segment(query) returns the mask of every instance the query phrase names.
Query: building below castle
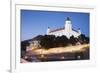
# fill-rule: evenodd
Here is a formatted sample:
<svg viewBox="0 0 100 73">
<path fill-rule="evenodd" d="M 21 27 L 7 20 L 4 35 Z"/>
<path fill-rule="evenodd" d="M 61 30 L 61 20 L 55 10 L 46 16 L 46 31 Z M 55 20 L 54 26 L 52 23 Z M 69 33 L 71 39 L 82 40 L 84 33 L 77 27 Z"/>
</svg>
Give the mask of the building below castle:
<svg viewBox="0 0 100 73">
<path fill-rule="evenodd" d="M 65 22 L 65 26 L 62 28 L 60 28 L 52 30 L 48 27 L 47 31 L 47 35 L 54 35 L 57 36 L 55 37 L 64 35 L 68 38 L 72 37 L 70 36 L 78 37 L 81 33 L 80 29 L 76 30 L 72 28 L 72 23 L 70 18 L 68 16 Z"/>
</svg>

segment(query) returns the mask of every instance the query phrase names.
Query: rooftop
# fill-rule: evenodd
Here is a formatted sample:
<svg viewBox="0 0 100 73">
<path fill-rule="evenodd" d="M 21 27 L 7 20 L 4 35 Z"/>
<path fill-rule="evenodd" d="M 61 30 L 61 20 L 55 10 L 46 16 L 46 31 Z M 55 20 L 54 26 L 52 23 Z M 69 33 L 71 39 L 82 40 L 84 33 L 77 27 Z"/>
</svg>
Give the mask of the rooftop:
<svg viewBox="0 0 100 73">
<path fill-rule="evenodd" d="M 66 28 L 64 27 L 60 28 L 54 30 L 52 30 L 48 33 L 56 32 L 57 31 L 64 30 Z M 72 28 L 73 31 L 78 32 L 78 31 Z"/>
</svg>

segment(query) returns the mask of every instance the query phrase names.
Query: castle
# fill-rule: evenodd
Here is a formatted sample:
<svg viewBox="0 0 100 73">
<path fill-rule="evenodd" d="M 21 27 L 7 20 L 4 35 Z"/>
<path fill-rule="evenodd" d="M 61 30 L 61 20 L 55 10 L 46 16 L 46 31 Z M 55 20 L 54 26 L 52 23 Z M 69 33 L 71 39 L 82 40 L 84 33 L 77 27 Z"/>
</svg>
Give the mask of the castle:
<svg viewBox="0 0 100 73">
<path fill-rule="evenodd" d="M 76 30 L 72 28 L 72 24 L 70 18 L 68 16 L 65 22 L 65 27 L 52 30 L 49 28 L 47 30 L 47 35 L 55 35 L 56 37 L 59 36 L 65 35 L 68 39 L 72 36 L 76 37 L 77 38 L 80 34 L 81 36 L 81 32 L 80 29 Z M 40 44 L 40 38 L 42 37 L 38 36 L 36 37 L 30 41 L 28 42 L 31 44 L 27 47 L 27 51 L 33 50 L 32 49 L 33 45 L 35 48 L 42 46 Z"/>
<path fill-rule="evenodd" d="M 68 16 L 65 22 L 65 27 L 52 30 L 48 27 L 47 31 L 47 35 L 54 35 L 57 36 L 55 37 L 64 35 L 68 38 L 72 37 L 70 36 L 78 37 L 81 33 L 80 29 L 76 30 L 72 28 L 72 25 L 71 20 Z"/>
</svg>

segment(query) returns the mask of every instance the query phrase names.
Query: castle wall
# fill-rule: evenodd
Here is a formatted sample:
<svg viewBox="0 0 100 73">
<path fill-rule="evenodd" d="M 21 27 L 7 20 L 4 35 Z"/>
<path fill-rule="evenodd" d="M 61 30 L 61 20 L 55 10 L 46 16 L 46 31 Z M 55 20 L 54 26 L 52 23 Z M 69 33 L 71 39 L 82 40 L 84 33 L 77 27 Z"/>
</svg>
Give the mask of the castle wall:
<svg viewBox="0 0 100 73">
<path fill-rule="evenodd" d="M 65 35 L 64 32 L 64 30 L 59 30 L 61 31 L 57 31 L 49 33 L 49 35 L 51 35 L 60 36 Z"/>
<path fill-rule="evenodd" d="M 80 34 L 78 32 L 72 31 L 71 33 L 74 37 L 78 37 Z"/>
</svg>

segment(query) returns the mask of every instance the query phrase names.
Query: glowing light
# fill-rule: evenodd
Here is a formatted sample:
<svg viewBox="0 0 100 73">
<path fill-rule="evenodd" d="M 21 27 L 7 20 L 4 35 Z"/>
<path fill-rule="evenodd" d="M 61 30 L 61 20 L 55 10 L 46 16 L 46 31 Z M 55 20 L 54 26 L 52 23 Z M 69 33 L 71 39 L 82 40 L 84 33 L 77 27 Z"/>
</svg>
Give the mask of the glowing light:
<svg viewBox="0 0 100 73">
<path fill-rule="evenodd" d="M 39 49 L 33 50 L 33 53 L 38 54 L 52 54 L 65 53 L 70 52 L 68 53 L 72 52 L 70 53 L 75 52 L 80 52 L 84 51 L 89 48 L 89 45 L 90 44 L 86 44 L 82 45 L 78 45 L 74 46 L 60 47 L 56 48 L 51 48 L 47 50 L 43 49 Z M 88 48 L 86 48 L 87 46 Z"/>
</svg>

